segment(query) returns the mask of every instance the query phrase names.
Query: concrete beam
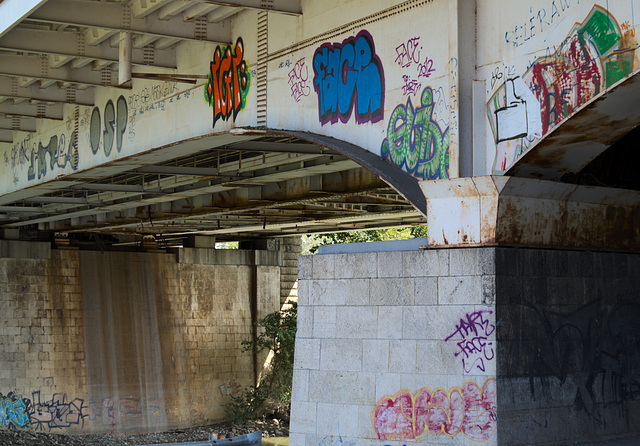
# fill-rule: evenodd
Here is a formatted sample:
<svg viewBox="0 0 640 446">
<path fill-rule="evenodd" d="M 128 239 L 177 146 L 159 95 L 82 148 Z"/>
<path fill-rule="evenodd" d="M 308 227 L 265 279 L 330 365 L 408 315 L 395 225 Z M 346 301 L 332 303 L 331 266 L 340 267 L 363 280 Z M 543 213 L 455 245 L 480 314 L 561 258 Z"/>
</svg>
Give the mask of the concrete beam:
<svg viewBox="0 0 640 446">
<path fill-rule="evenodd" d="M 125 29 L 122 20 L 124 7 L 129 7 L 121 3 L 88 1 L 84 0 L 56 0 L 56 2 L 43 6 L 30 16 L 30 20 L 62 24 L 81 27 L 96 28 L 118 31 Z M 186 23 L 180 15 L 166 20 L 157 20 L 162 16 L 155 12 L 143 18 L 132 17 L 130 24 L 126 29 L 135 33 L 144 34 L 195 41 L 194 23 Z M 230 27 L 218 24 L 207 27 L 207 40 L 222 44 L 231 44 L 231 38 Z"/>
<path fill-rule="evenodd" d="M 46 3 L 49 0 L 5 0 L 0 3 L 0 37 L 5 35 L 25 18 L 29 16 L 34 11 Z"/>
<path fill-rule="evenodd" d="M 45 54 L 59 57 L 56 61 L 51 63 L 51 68 L 58 68 L 71 59 L 78 56 L 78 43 L 79 35 L 75 32 L 63 32 L 22 28 L 18 28 L 0 39 L 0 49 L 35 54 Z M 119 62 L 118 48 L 105 44 L 88 45 L 82 52 L 82 57 L 112 62 Z M 177 68 L 175 51 L 171 50 L 158 51 L 154 55 L 154 66 L 166 68 Z M 144 50 L 135 48 L 130 54 L 131 64 L 136 65 L 146 65 L 144 58 Z M 98 32 L 102 38 L 107 34 Z M 87 33 L 92 34 L 93 30 Z"/>
</svg>

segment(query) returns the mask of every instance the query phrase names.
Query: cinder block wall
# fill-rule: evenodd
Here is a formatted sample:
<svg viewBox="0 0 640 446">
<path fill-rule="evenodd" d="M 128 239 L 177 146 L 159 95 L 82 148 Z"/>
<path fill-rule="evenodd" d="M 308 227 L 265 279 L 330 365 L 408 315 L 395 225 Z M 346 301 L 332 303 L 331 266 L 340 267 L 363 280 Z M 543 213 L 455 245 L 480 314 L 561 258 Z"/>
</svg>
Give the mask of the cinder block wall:
<svg viewBox="0 0 640 446">
<path fill-rule="evenodd" d="M 640 255 L 511 248 L 469 248 L 396 253 L 390 252 L 306 256 L 300 258 L 298 325 L 292 405 L 291 446 L 345 443 L 351 445 L 457 444 L 517 445 L 538 444 L 563 444 L 629 435 L 639 430 L 640 334 Z"/>
<path fill-rule="evenodd" d="M 50 250 L 48 244 L 25 244 L 22 258 L 8 258 L 11 253 L 2 246 L 19 242 L 0 242 L 0 338 L 2 345 L 0 368 L 0 402 L 7 410 L 0 412 L 0 427 L 24 429 L 52 429 L 59 432 L 142 431 L 195 424 L 224 417 L 223 405 L 236 395 L 242 387 L 254 384 L 256 370 L 252 353 L 241 353 L 241 342 L 251 338 L 252 320 L 279 309 L 281 254 L 240 251 L 229 253 L 204 249 L 185 249 L 178 255 L 162 253 L 106 253 L 71 250 Z M 252 298 L 258 313 L 252 318 Z M 255 282 L 258 293 L 252 291 Z"/>
<path fill-rule="evenodd" d="M 305 256 L 299 258 L 299 299 L 290 444 L 296 446 L 325 445 L 343 443 L 352 445 L 387 444 L 400 446 L 407 443 L 436 444 L 470 444 L 480 440 L 493 445 L 496 440 L 495 339 L 493 250 L 464 249 Z"/>
</svg>

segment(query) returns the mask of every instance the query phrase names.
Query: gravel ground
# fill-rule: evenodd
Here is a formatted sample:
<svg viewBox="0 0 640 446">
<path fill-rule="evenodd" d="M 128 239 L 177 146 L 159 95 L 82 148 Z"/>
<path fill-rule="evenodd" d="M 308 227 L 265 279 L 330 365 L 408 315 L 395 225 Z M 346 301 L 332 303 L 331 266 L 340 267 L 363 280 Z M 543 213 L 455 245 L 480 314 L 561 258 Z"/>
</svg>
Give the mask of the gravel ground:
<svg viewBox="0 0 640 446">
<path fill-rule="evenodd" d="M 256 431 L 263 431 L 263 437 L 288 436 L 288 422 L 275 419 L 268 419 L 264 421 L 250 421 L 240 424 L 225 423 L 181 429 L 164 432 L 136 435 L 91 434 L 87 435 L 72 435 L 38 432 L 7 430 L 0 430 L 0 445 L 5 446 L 9 445 L 14 446 L 127 446 L 149 444 L 157 444 L 208 440 L 210 433 L 214 432 L 234 436 Z"/>
</svg>

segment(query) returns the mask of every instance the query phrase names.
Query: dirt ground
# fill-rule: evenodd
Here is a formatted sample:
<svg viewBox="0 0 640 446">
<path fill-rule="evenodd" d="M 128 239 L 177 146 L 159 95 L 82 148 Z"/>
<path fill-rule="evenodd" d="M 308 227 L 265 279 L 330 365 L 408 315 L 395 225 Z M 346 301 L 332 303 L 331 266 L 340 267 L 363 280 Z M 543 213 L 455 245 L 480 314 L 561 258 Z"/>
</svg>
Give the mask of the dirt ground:
<svg viewBox="0 0 640 446">
<path fill-rule="evenodd" d="M 234 436 L 256 431 L 263 431 L 263 437 L 288 436 L 288 422 L 275 419 L 268 419 L 264 421 L 248 421 L 241 424 L 235 424 L 225 423 L 181 429 L 164 432 L 136 435 L 91 434 L 87 435 L 69 435 L 52 432 L 34 432 L 18 430 L 0 430 L 0 445 L 5 446 L 9 445 L 14 446 L 124 446 L 171 443 L 208 440 L 211 432 Z"/>
</svg>

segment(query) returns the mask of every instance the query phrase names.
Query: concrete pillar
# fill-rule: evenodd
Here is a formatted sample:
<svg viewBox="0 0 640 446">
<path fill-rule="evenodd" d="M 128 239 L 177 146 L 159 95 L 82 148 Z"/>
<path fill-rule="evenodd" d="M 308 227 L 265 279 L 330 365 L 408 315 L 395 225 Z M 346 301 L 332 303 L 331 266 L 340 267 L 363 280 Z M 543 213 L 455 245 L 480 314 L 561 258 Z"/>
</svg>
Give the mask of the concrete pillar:
<svg viewBox="0 0 640 446">
<path fill-rule="evenodd" d="M 291 444 L 308 446 L 332 442 L 356 445 L 452 444 L 459 444 L 516 445 L 582 441 L 638 433 L 640 409 L 634 384 L 640 376 L 640 355 L 637 332 L 640 322 L 640 255 L 635 254 L 506 247 L 477 247 L 410 251 L 318 255 L 300 257 L 298 323 L 291 419 Z"/>
<path fill-rule="evenodd" d="M 582 442 L 640 434 L 640 404 L 636 401 L 640 372 L 640 192 L 504 177 L 478 177 L 421 183 L 427 201 L 428 249 L 400 251 L 375 247 L 379 252 L 341 253 L 300 257 L 298 323 L 292 403 L 290 444 L 298 446 L 339 443 L 354 445 L 456 444 L 519 445 Z"/>
</svg>

